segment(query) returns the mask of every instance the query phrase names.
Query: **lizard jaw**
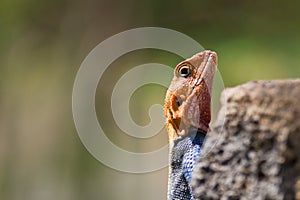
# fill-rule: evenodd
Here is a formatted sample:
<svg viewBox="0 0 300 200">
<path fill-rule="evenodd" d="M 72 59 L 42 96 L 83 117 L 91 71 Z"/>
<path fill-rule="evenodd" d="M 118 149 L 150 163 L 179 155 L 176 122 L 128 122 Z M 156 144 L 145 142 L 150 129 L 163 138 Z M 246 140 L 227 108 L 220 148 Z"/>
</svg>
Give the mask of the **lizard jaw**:
<svg viewBox="0 0 300 200">
<path fill-rule="evenodd" d="M 213 80 L 217 65 L 217 56 L 215 52 L 209 51 L 205 51 L 203 60 L 198 68 L 197 73 L 197 77 L 192 84 L 194 84 L 193 89 L 186 101 L 187 106 L 185 108 L 182 114 L 185 117 L 182 117 L 182 123 L 187 125 L 189 127 L 194 127 L 202 130 L 207 133 L 209 129 L 209 125 L 211 118 L 211 106 L 210 108 L 211 100 L 211 95 L 213 83 Z"/>
</svg>

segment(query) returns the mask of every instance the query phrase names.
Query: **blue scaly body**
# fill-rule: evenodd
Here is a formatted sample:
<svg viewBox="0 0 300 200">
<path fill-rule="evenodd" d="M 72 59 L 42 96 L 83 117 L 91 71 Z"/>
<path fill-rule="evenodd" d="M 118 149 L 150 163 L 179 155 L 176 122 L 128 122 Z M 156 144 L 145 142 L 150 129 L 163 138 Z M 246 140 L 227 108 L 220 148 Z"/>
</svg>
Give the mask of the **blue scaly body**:
<svg viewBox="0 0 300 200">
<path fill-rule="evenodd" d="M 205 132 L 198 130 L 197 133 L 191 134 L 186 137 L 180 137 L 175 140 L 170 152 L 170 177 L 168 200 L 194 200 L 194 196 L 192 192 L 190 184 L 192 173 L 196 163 L 200 156 L 200 152 L 205 138 Z"/>
</svg>

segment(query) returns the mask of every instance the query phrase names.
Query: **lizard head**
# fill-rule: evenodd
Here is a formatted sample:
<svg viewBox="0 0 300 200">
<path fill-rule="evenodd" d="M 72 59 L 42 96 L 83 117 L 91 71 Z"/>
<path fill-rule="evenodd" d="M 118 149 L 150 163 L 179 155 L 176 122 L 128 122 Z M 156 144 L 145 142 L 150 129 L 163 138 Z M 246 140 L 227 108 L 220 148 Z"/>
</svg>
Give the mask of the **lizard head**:
<svg viewBox="0 0 300 200">
<path fill-rule="evenodd" d="M 165 100 L 165 115 L 167 119 L 166 124 L 169 136 L 169 140 L 173 140 L 179 136 L 185 137 L 189 132 L 191 130 L 199 129 L 205 132 L 209 131 L 209 125 L 211 118 L 211 110 L 210 106 L 213 81 L 214 74 L 217 66 L 217 56 L 215 52 L 207 50 L 205 50 L 182 62 L 177 65 L 174 71 L 174 76 L 167 92 Z"/>
</svg>

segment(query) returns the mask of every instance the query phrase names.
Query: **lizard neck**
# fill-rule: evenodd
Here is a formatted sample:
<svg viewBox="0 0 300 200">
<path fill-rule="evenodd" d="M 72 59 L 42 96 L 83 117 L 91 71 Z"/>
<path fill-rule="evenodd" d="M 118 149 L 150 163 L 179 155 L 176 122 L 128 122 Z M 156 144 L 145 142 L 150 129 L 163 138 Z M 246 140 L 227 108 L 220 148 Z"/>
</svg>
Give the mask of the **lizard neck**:
<svg viewBox="0 0 300 200">
<path fill-rule="evenodd" d="M 179 137 L 174 140 L 173 144 L 170 148 L 170 159 L 169 182 L 169 188 L 168 199 L 171 200 L 178 199 L 191 200 L 195 199 L 190 186 L 191 176 L 196 162 L 200 156 L 200 151 L 204 141 L 206 133 L 199 129 L 198 129 L 193 132 L 188 134 L 188 136 L 184 137 Z"/>
</svg>

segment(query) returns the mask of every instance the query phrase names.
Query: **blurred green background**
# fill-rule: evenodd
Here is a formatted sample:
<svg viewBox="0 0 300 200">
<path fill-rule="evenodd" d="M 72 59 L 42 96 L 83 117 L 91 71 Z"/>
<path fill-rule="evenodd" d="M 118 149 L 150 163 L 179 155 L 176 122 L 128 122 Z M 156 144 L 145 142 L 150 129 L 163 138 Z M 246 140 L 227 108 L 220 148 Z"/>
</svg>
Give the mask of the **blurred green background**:
<svg viewBox="0 0 300 200">
<path fill-rule="evenodd" d="M 217 51 L 219 58 L 219 68 L 226 87 L 232 86 L 256 79 L 274 79 L 299 78 L 300 72 L 300 1 L 296 0 L 281 1 L 277 0 L 254 1 L 246 0 L 167 1 L 151 0 L 146 1 L 130 0 L 125 1 L 61 0 L 46 1 L 28 0 L 0 0 L 0 7 L 0 120 L 0 200 L 41 200 L 54 199 L 61 200 L 104 199 L 143 200 L 165 199 L 167 188 L 167 168 L 147 174 L 129 174 L 116 171 L 105 166 L 92 157 L 81 143 L 74 126 L 71 107 L 72 89 L 77 70 L 85 57 L 98 43 L 115 34 L 128 29 L 147 26 L 155 26 L 173 29 L 188 35 L 196 40 L 206 48 Z M 167 52 L 149 50 L 140 50 L 121 57 L 106 72 L 107 76 L 99 82 L 108 86 L 98 88 L 96 98 L 99 121 L 109 133 L 108 137 L 122 148 L 137 152 L 147 152 L 167 144 L 167 139 L 165 130 L 153 138 L 142 140 L 133 139 L 122 133 L 114 123 L 110 109 L 110 97 L 113 85 L 121 75 L 135 65 L 150 62 L 157 62 L 173 66 L 182 59 Z M 149 120 L 147 112 L 150 105 L 163 102 L 166 89 L 158 86 L 146 86 L 139 89 L 132 98 L 131 106 L 132 116 L 139 124 L 147 124 Z"/>
</svg>

